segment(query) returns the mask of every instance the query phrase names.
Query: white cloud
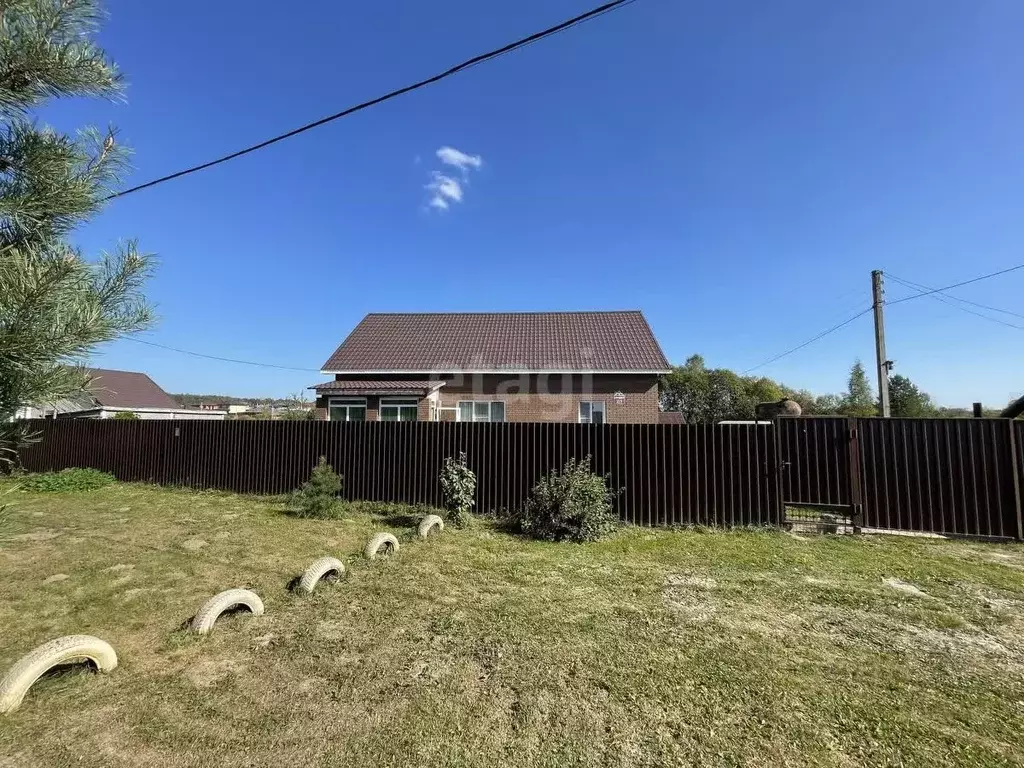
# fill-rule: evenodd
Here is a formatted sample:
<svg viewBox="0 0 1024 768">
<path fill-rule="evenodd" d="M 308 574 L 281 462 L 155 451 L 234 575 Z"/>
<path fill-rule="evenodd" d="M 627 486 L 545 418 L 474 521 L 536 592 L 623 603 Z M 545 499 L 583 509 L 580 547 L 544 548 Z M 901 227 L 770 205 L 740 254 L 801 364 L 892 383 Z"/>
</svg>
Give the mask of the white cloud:
<svg viewBox="0 0 1024 768">
<path fill-rule="evenodd" d="M 434 180 L 427 188 L 445 197 L 457 202 L 461 202 L 463 195 L 462 187 L 459 181 L 447 175 L 435 171 L 432 175 Z"/>
<path fill-rule="evenodd" d="M 480 155 L 469 155 L 452 147 L 444 146 L 436 151 L 437 158 L 445 165 L 457 168 L 461 175 L 461 179 L 436 169 L 430 172 L 431 181 L 424 187 L 431 195 L 427 205 L 431 208 L 441 211 L 447 211 L 453 203 L 463 202 L 464 190 L 469 185 L 469 175 L 471 170 L 477 170 L 482 166 L 483 160 Z"/>
<path fill-rule="evenodd" d="M 484 161 L 480 155 L 470 155 L 451 147 L 445 146 L 440 148 L 436 152 L 436 156 L 440 159 L 442 163 L 458 168 L 463 174 L 463 178 L 466 178 L 470 169 L 479 169 Z"/>
<path fill-rule="evenodd" d="M 424 188 L 433 193 L 429 205 L 442 210 L 447 210 L 450 202 L 461 202 L 463 198 L 463 189 L 459 181 L 435 170 L 432 174 L 433 180 Z"/>
</svg>

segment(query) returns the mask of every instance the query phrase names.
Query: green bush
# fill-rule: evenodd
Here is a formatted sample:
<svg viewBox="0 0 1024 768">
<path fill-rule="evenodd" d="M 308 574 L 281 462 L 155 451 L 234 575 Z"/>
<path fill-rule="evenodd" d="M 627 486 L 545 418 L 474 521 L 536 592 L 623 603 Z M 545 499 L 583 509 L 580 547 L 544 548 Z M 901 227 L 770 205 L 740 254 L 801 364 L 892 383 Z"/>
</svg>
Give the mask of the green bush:
<svg viewBox="0 0 1024 768">
<path fill-rule="evenodd" d="M 21 483 L 21 489 L 38 492 L 52 492 L 56 493 L 88 491 L 98 489 L 113 483 L 115 479 L 113 475 L 92 468 L 70 468 L 57 472 L 51 472 L 29 475 Z"/>
<path fill-rule="evenodd" d="M 467 526 L 472 507 L 475 503 L 476 479 L 475 474 L 467 466 L 465 452 L 461 452 L 457 460 L 451 457 L 446 457 L 440 474 L 440 483 L 448 511 L 447 518 L 455 527 L 461 528 Z"/>
<path fill-rule="evenodd" d="M 292 494 L 292 501 L 296 516 L 315 518 L 328 518 L 337 517 L 339 510 L 339 495 L 343 486 L 342 479 L 327 462 L 326 457 L 322 456 L 312 471 L 310 479 Z"/>
<path fill-rule="evenodd" d="M 581 461 L 569 460 L 561 473 L 553 471 L 541 479 L 533 489 L 516 522 L 523 533 L 535 538 L 553 541 L 585 542 L 598 540 L 612 531 L 619 524 L 614 509 L 614 501 L 618 493 L 609 489 L 606 478 L 590 472 L 590 456 Z"/>
<path fill-rule="evenodd" d="M 114 420 L 139 420 L 140 417 L 133 411 L 118 411 L 113 417 Z"/>
</svg>

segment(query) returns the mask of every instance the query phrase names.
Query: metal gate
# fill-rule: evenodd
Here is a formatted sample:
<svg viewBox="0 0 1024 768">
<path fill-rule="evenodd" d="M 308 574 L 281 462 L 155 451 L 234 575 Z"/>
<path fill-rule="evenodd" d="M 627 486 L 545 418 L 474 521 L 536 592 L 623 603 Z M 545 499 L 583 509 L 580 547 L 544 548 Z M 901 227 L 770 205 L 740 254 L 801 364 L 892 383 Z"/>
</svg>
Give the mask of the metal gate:
<svg viewBox="0 0 1024 768">
<path fill-rule="evenodd" d="M 890 418 L 801 417 L 776 419 L 782 510 L 779 517 L 788 522 L 812 520 L 830 515 L 840 516 L 854 528 L 1004 539 L 1024 539 L 1021 496 L 1024 483 L 1024 424 L 1005 419 L 918 419 Z"/>
<path fill-rule="evenodd" d="M 859 530 L 863 519 L 861 493 L 860 452 L 858 446 L 858 420 L 842 417 L 780 418 L 775 421 L 781 492 L 780 519 L 790 525 Z"/>
</svg>

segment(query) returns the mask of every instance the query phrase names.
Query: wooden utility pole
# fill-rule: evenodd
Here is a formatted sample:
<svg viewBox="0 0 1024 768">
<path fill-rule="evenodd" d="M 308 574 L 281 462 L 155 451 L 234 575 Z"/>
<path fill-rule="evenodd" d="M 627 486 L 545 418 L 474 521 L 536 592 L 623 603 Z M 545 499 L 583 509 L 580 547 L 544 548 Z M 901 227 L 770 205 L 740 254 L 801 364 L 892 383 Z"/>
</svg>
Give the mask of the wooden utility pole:
<svg viewBox="0 0 1024 768">
<path fill-rule="evenodd" d="M 883 272 L 875 269 L 872 273 L 872 284 L 877 371 L 881 412 L 883 418 L 890 418 L 889 381 L 889 370 L 891 363 L 887 358 L 885 343 L 883 306 L 884 302 Z"/>
</svg>

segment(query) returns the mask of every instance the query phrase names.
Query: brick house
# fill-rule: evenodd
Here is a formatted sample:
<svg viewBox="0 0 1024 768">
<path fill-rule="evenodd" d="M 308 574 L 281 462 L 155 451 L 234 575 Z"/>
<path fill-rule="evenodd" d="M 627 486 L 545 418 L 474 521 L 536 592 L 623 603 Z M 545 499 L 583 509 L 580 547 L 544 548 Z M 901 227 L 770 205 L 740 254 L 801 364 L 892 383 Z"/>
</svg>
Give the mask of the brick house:
<svg viewBox="0 0 1024 768">
<path fill-rule="evenodd" d="M 321 373 L 333 375 L 335 380 L 315 385 L 317 418 L 334 420 L 548 421 L 598 423 L 659 422 L 658 380 L 671 368 L 641 311 L 619 312 L 443 313 L 373 313 L 366 316 L 323 365 Z"/>
</svg>

